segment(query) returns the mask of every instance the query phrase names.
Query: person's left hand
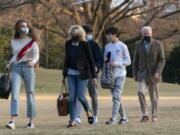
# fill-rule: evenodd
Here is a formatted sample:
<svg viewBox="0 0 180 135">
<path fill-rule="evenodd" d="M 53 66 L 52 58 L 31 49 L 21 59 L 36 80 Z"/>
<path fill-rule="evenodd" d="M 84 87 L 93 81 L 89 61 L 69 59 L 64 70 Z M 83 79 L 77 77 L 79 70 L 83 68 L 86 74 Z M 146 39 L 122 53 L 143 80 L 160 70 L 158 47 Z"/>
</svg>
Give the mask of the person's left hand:
<svg viewBox="0 0 180 135">
<path fill-rule="evenodd" d="M 109 64 L 113 67 L 117 66 L 116 62 L 112 62 Z"/>
<path fill-rule="evenodd" d="M 29 61 L 27 65 L 31 67 L 34 67 L 34 63 L 31 61 Z"/>
<path fill-rule="evenodd" d="M 155 73 L 154 76 L 155 79 L 157 79 L 161 76 L 160 75 L 159 73 Z"/>
</svg>

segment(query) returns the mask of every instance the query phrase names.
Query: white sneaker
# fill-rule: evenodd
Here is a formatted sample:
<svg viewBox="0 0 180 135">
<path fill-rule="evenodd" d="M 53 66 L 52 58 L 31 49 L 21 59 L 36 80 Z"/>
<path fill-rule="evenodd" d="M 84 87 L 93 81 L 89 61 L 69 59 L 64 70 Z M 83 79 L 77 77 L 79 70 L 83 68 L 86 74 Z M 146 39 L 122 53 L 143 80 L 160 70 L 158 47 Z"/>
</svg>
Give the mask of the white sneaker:
<svg viewBox="0 0 180 135">
<path fill-rule="evenodd" d="M 115 125 L 116 123 L 116 121 L 114 119 L 110 118 L 110 120 L 106 121 L 106 124 L 109 125 Z"/>
<path fill-rule="evenodd" d="M 124 118 L 126 119 L 120 119 L 119 124 L 125 125 L 123 124 L 128 124 L 129 120 L 128 122 L 128 118 Z"/>
<path fill-rule="evenodd" d="M 81 119 L 82 118 L 78 117 L 74 119 L 76 120 L 75 121 L 79 124 L 81 124 Z"/>
<path fill-rule="evenodd" d="M 31 128 L 31 129 L 35 128 L 34 124 L 32 123 L 28 123 L 26 126 L 26 128 Z"/>
<path fill-rule="evenodd" d="M 15 123 L 11 121 L 5 126 L 8 128 L 14 130 L 15 128 Z"/>
<path fill-rule="evenodd" d="M 97 116 L 93 116 L 93 123 L 95 126 L 98 122 L 98 117 Z"/>
</svg>

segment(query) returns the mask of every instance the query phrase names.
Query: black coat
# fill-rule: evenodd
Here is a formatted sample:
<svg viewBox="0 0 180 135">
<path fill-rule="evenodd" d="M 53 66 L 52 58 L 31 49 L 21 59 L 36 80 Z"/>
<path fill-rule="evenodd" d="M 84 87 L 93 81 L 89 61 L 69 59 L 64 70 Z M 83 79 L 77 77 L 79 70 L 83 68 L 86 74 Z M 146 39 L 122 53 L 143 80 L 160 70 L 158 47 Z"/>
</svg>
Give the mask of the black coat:
<svg viewBox="0 0 180 135">
<path fill-rule="evenodd" d="M 92 53 L 89 43 L 85 41 L 80 41 L 78 47 L 78 52 L 77 52 L 78 54 L 76 63 L 77 65 L 77 70 L 79 71 L 81 79 L 83 80 L 87 79 L 94 78 L 96 77 L 95 68 L 95 64 Z M 67 73 L 69 66 L 68 68 L 69 62 L 68 64 L 69 58 L 69 52 L 71 51 L 71 47 L 72 41 L 70 40 L 68 40 L 65 45 L 65 55 L 64 66 L 63 73 L 64 77 L 66 77 Z"/>
<path fill-rule="evenodd" d="M 103 67 L 103 55 L 101 50 L 99 46 L 94 40 L 91 40 L 87 42 L 90 44 L 92 51 L 95 63 L 95 64 L 98 69 L 98 70 Z"/>
</svg>

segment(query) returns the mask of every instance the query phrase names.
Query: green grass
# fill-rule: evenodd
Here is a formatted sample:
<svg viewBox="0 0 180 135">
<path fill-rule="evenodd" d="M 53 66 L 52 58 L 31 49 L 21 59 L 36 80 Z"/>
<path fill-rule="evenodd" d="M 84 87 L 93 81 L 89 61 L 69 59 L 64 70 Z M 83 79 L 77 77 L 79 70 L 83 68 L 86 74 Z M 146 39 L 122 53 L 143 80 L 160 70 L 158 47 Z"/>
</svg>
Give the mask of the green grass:
<svg viewBox="0 0 180 135">
<path fill-rule="evenodd" d="M 68 117 L 58 117 L 56 107 L 56 98 L 52 100 L 36 100 L 37 116 L 35 120 L 35 124 L 36 128 L 32 130 L 26 129 L 24 127 L 27 122 L 26 116 L 26 102 L 23 100 L 21 100 L 20 105 L 20 115 L 16 121 L 16 125 L 17 129 L 13 131 L 9 130 L 5 128 L 5 124 L 9 121 L 9 101 L 5 100 L 0 100 L 0 106 L 1 104 L 0 113 L 0 135 L 83 135 L 144 135 L 180 135 L 180 121 L 179 117 L 180 111 L 180 100 L 173 99 L 169 100 L 169 99 L 160 100 L 159 105 L 159 115 L 158 122 L 154 123 L 150 121 L 146 123 L 139 123 L 140 115 L 139 104 L 137 99 L 131 100 L 123 100 L 127 115 L 129 119 L 129 124 L 122 126 L 121 125 L 109 126 L 105 125 L 105 121 L 109 119 L 111 112 L 112 103 L 111 100 L 99 100 L 99 124 L 96 126 L 92 126 L 87 123 L 87 121 L 84 111 L 82 117 L 82 124 L 75 128 L 69 129 L 65 128 L 68 122 Z M 60 87 L 61 71 L 57 70 L 36 69 L 37 79 L 37 85 L 36 90 L 38 95 L 59 95 Z M 180 85 L 172 84 L 160 83 L 160 96 L 180 96 Z M 123 95 L 132 96 L 136 96 L 136 83 L 132 79 L 128 78 L 126 81 Z M 109 90 L 99 89 L 99 96 L 110 96 Z M 150 102 L 148 99 L 148 108 L 150 114 Z"/>
<path fill-rule="evenodd" d="M 60 92 L 61 80 L 62 76 L 60 75 L 62 74 L 60 70 L 48 70 L 40 68 L 38 69 L 36 69 L 37 79 L 36 91 L 37 93 L 46 94 L 48 93 L 53 94 L 57 94 Z M 180 96 L 180 85 L 167 83 L 160 83 L 160 96 Z M 136 96 L 136 82 L 134 82 L 134 80 L 130 78 L 127 78 L 125 83 L 123 95 L 130 96 Z M 110 95 L 110 93 L 108 89 L 101 89 L 100 85 L 98 82 L 99 91 L 99 95 Z"/>
</svg>

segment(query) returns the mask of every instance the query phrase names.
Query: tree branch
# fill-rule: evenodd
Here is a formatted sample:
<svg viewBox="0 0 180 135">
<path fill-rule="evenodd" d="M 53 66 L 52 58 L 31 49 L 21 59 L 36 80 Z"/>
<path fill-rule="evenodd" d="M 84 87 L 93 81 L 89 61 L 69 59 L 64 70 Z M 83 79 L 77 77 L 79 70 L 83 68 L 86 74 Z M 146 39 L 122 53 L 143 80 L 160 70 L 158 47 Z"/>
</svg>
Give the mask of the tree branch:
<svg viewBox="0 0 180 135">
<path fill-rule="evenodd" d="M 33 24 L 34 27 L 36 28 L 45 30 L 51 32 L 60 36 L 64 38 L 68 37 L 65 35 L 65 34 L 55 30 L 48 28 L 45 26 L 37 24 Z"/>
<path fill-rule="evenodd" d="M 83 23 L 83 22 L 79 13 L 76 7 L 74 7 L 73 10 L 74 10 L 73 17 L 76 23 L 80 25 L 84 24 Z"/>
<path fill-rule="evenodd" d="M 155 37 L 156 39 L 163 40 L 171 37 L 176 35 L 180 35 L 180 29 L 175 29 L 169 32 L 168 30 L 168 33 L 163 35 L 164 36 L 159 37 Z"/>
<path fill-rule="evenodd" d="M 20 7 L 24 5 L 30 4 L 40 1 L 38 0 L 25 0 L 27 1 L 20 2 L 12 5 L 8 5 L 2 6 L 0 4 L 0 10 L 4 10 L 7 9 Z"/>
<path fill-rule="evenodd" d="M 177 9 L 177 10 L 166 14 L 159 17 L 159 18 L 164 19 L 171 16 L 176 14 L 179 13 L 180 13 L 180 9 Z"/>
<path fill-rule="evenodd" d="M 103 0 L 99 0 L 99 1 L 95 10 L 93 14 L 93 24 L 92 26 L 93 32 L 96 28 L 97 24 L 100 12 L 101 7 L 103 2 Z"/>
<path fill-rule="evenodd" d="M 68 34 L 67 33 L 66 29 L 63 27 L 62 26 L 58 17 L 53 11 L 53 8 L 52 7 L 48 7 L 46 4 L 41 1 L 40 2 L 48 11 L 48 15 L 50 13 L 58 26 L 63 32 L 64 33 L 66 33 L 64 35 Z M 60 9 L 60 11 L 61 11 L 61 10 Z"/>
<path fill-rule="evenodd" d="M 137 13 L 133 13 L 138 9 L 144 7 L 147 3 L 144 2 L 143 4 L 132 8 L 128 9 L 129 7 L 133 2 L 132 0 L 125 8 L 120 11 L 115 15 L 113 15 L 117 17 L 111 17 L 113 18 L 112 23 L 113 25 L 119 22 L 121 19 L 130 17 L 138 15 L 141 15 L 148 12 L 149 11 L 144 11 Z M 130 15 L 127 15 L 128 14 Z"/>
<path fill-rule="evenodd" d="M 119 9 L 124 5 L 121 4 L 118 6 L 119 7 L 114 10 L 112 11 L 114 12 L 111 11 L 107 14 L 108 15 L 103 18 L 105 19 L 102 19 L 102 21 L 100 25 L 99 31 L 97 32 L 95 37 L 96 37 L 97 40 L 100 39 L 102 33 L 103 33 L 105 25 L 109 22 L 110 22 L 111 18 L 111 15 L 113 15 L 115 11 L 116 12 L 118 13 Z M 130 4 L 131 4 L 135 1 L 134 0 L 130 1 L 131 0 L 124 0 L 126 1 L 122 3 L 127 6 L 123 9 L 125 9 L 128 8 Z"/>
<path fill-rule="evenodd" d="M 134 2 L 134 0 L 131 0 L 131 1 L 130 0 L 127 0 L 120 5 L 118 6 L 118 9 L 115 10 L 110 13 L 111 16 L 112 16 L 113 19 L 114 17 L 116 18 L 117 16 L 119 16 L 119 14 L 121 14 L 123 12 L 128 10 L 129 11 L 130 9 L 128 10 L 129 7 L 130 7 L 131 4 Z M 126 6 L 123 9 L 121 9 L 122 6 Z M 128 4 L 126 5 L 126 4 Z M 126 2 L 127 1 L 127 2 Z M 120 9 L 121 9 L 121 10 Z"/>
<path fill-rule="evenodd" d="M 92 11 L 91 13 L 91 8 L 92 4 L 90 3 L 87 3 L 83 4 L 83 7 L 85 11 L 86 16 L 85 16 L 88 22 L 92 22 L 93 16 Z"/>
</svg>

